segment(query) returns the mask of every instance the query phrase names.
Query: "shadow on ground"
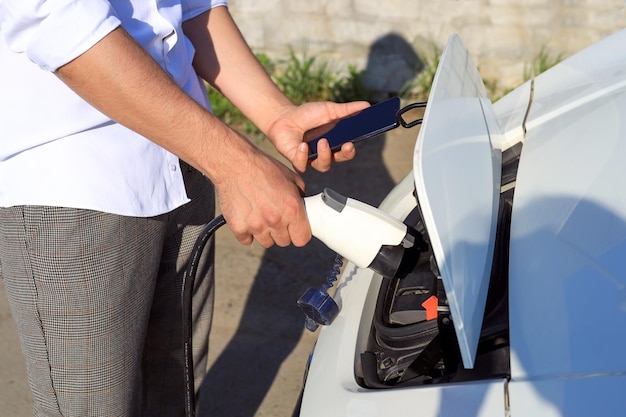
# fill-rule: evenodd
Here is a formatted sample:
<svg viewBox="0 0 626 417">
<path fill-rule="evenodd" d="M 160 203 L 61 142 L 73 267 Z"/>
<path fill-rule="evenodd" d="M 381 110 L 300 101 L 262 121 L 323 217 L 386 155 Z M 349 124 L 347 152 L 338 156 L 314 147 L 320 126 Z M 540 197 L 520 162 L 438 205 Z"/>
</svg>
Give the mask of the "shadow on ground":
<svg viewBox="0 0 626 417">
<path fill-rule="evenodd" d="M 334 259 L 334 253 L 315 239 L 304 248 L 270 248 L 264 252 L 258 272 L 253 282 L 236 332 L 227 345 L 213 364 L 203 385 L 205 398 L 200 414 L 221 417 L 251 417 L 255 415 L 271 387 L 283 362 L 291 353 L 302 337 L 304 317 L 295 302 L 308 287 L 319 287 L 324 282 Z M 385 138 L 380 137 L 358 145 L 358 156 L 355 160 L 335 166 L 329 173 L 310 172 L 305 175 L 308 195 L 314 195 L 327 186 L 343 194 L 377 206 L 395 184 L 383 162 L 382 154 Z"/>
</svg>

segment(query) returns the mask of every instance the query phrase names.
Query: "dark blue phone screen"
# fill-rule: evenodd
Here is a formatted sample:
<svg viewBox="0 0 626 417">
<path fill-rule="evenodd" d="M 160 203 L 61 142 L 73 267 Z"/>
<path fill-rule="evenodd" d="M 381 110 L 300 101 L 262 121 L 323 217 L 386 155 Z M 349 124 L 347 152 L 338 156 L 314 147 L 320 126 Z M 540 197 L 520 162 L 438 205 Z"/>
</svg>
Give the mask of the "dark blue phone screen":
<svg viewBox="0 0 626 417">
<path fill-rule="evenodd" d="M 305 135 L 305 141 L 309 138 L 314 138 L 308 142 L 310 150 L 309 160 L 313 159 L 317 157 L 317 142 L 322 138 L 326 138 L 329 142 L 330 147 L 334 151 L 339 150 L 342 144 L 349 142 L 355 143 L 362 140 L 374 137 L 398 126 L 397 114 L 400 108 L 400 97 L 394 97 L 369 107 L 351 116 L 327 124 L 308 131 Z"/>
</svg>

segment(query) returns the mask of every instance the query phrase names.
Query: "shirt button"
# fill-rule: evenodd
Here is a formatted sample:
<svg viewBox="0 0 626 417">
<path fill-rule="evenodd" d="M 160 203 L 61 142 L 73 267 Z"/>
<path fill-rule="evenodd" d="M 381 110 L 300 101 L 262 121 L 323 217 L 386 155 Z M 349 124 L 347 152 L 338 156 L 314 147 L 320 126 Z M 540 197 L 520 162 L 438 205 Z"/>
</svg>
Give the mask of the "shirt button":
<svg viewBox="0 0 626 417">
<path fill-rule="evenodd" d="M 171 164 L 169 165 L 170 171 L 174 172 L 178 169 L 177 168 L 175 164 Z"/>
</svg>

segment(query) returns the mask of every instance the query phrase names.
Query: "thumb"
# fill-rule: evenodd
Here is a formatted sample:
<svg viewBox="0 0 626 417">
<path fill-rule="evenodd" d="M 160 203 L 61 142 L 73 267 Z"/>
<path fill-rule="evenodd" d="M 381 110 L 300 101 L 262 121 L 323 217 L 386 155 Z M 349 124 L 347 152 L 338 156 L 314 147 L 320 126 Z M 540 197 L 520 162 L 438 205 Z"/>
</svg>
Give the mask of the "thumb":
<svg viewBox="0 0 626 417">
<path fill-rule="evenodd" d="M 303 142 L 299 144 L 293 160 L 291 161 L 294 169 L 299 173 L 305 173 L 308 164 L 309 147 L 307 143 Z"/>
</svg>

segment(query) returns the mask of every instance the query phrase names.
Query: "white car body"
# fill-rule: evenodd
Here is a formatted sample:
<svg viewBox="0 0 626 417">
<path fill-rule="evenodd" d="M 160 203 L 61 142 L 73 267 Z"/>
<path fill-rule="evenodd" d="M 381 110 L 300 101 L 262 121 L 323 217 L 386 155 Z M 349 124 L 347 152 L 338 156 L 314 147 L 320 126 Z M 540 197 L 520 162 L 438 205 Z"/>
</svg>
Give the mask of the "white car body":
<svg viewBox="0 0 626 417">
<path fill-rule="evenodd" d="M 304 417 L 597 416 L 626 416 L 626 31 L 622 31 L 565 60 L 492 104 L 486 97 L 480 76 L 458 36 L 452 36 L 443 54 L 416 145 L 413 172 L 393 189 L 379 208 L 403 221 L 415 210 L 418 197 L 422 222 L 428 233 L 433 259 L 444 286 L 460 354 L 459 370 L 477 368 L 464 377 L 419 378 L 419 382 L 368 384 L 364 375 L 363 353 L 371 349 L 373 322 L 384 277 L 348 263 L 338 283 L 335 298 L 341 310 L 335 321 L 320 331 L 307 374 L 300 413 Z M 508 285 L 508 313 L 505 348 L 493 349 L 506 357 L 507 372 L 493 371 L 487 356 L 477 359 L 486 300 L 494 257 L 507 257 Z M 505 192 L 513 193 L 509 236 L 498 237 L 498 208 Z M 522 149 L 513 180 L 501 179 L 502 161 Z"/>
</svg>

